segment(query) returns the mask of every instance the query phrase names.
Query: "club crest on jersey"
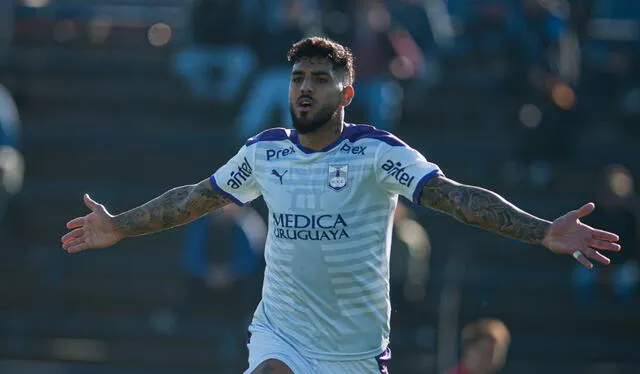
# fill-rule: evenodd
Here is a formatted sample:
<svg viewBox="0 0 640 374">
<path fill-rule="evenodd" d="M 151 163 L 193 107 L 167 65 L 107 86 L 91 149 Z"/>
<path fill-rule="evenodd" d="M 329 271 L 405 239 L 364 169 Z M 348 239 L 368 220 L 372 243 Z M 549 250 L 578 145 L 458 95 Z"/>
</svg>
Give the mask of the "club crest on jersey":
<svg viewBox="0 0 640 374">
<path fill-rule="evenodd" d="M 343 164 L 341 165 L 329 165 L 328 170 L 328 184 L 330 188 L 336 191 L 340 191 L 342 189 L 347 185 L 348 175 L 348 164 Z"/>
</svg>

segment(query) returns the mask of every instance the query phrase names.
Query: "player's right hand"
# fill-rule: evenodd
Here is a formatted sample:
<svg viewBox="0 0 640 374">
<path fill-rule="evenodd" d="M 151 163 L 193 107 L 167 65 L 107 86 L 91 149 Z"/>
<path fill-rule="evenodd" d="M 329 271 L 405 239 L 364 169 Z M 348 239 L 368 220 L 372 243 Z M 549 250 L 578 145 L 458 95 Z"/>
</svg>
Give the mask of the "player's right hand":
<svg viewBox="0 0 640 374">
<path fill-rule="evenodd" d="M 61 239 L 63 249 L 69 253 L 75 253 L 89 249 L 108 247 L 118 242 L 123 237 L 118 231 L 115 224 L 113 216 L 107 211 L 103 205 L 98 203 L 91 199 L 86 193 L 83 197 L 85 204 L 92 212 L 82 217 L 78 217 L 68 222 L 66 226 L 71 231 L 64 235 Z"/>
</svg>

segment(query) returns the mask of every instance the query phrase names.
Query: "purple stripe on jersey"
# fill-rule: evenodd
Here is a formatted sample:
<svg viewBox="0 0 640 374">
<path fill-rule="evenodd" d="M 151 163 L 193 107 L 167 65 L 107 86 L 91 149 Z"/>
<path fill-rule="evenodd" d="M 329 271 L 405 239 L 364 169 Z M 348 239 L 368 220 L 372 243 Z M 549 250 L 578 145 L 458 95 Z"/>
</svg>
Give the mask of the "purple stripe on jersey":
<svg viewBox="0 0 640 374">
<path fill-rule="evenodd" d="M 332 149 L 345 139 L 353 143 L 361 139 L 376 139 L 386 143 L 392 146 L 398 146 L 409 147 L 406 143 L 387 131 L 379 130 L 374 127 L 369 125 L 365 125 L 345 123 L 343 131 L 340 137 L 335 141 L 321 150 L 316 151 L 303 146 L 299 142 L 299 138 L 296 131 L 292 131 L 290 138 L 293 143 L 303 152 L 309 154 L 319 152 L 325 152 Z"/>
<path fill-rule="evenodd" d="M 345 129 L 342 136 L 352 142 L 354 142 L 358 140 L 367 138 L 380 140 L 392 146 L 400 146 L 409 147 L 407 144 L 389 132 L 377 129 L 370 125 L 365 125 L 345 124 Z"/>
<path fill-rule="evenodd" d="M 257 135 L 247 140 L 245 145 L 249 146 L 258 142 L 263 141 L 274 141 L 285 140 L 290 139 L 292 131 L 284 128 L 274 128 L 268 129 L 263 131 Z"/>
<path fill-rule="evenodd" d="M 320 152 L 324 152 L 328 151 L 332 149 L 341 142 L 345 139 L 345 135 L 347 128 L 345 128 L 342 135 L 336 140 L 327 146 L 320 150 L 314 150 L 306 147 L 300 144 L 297 132 L 294 131 L 291 138 L 294 144 L 304 153 L 309 154 Z"/>
<path fill-rule="evenodd" d="M 389 365 L 391 362 L 391 352 L 390 348 L 387 347 L 381 354 L 375 357 L 377 363 L 381 374 L 389 374 Z"/>
<path fill-rule="evenodd" d="M 305 153 L 309 154 L 319 152 L 324 152 L 328 151 L 332 149 L 341 142 L 345 139 L 349 139 L 360 126 L 346 123 L 345 122 L 343 131 L 339 138 L 327 146 L 320 150 L 314 150 L 306 147 L 300 144 L 298 134 L 296 131 L 293 132 L 291 138 L 294 143 L 299 149 Z M 371 127 L 370 125 L 366 127 Z"/>
<path fill-rule="evenodd" d="M 416 204 L 420 204 L 420 199 L 422 190 L 424 186 L 429 180 L 438 175 L 443 175 L 443 174 L 439 168 L 428 173 L 421 178 L 417 184 L 415 189 L 413 193 L 413 202 Z"/>
<path fill-rule="evenodd" d="M 213 188 L 219 193 L 233 202 L 237 205 L 242 206 L 246 205 L 229 193 L 220 188 L 215 179 L 215 175 L 211 175 L 209 179 Z"/>
</svg>

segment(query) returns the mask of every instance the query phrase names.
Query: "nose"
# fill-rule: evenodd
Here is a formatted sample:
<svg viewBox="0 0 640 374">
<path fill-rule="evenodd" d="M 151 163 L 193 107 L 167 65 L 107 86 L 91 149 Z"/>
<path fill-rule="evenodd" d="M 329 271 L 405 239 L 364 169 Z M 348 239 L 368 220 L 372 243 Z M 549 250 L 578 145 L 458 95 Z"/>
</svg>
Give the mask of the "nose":
<svg viewBox="0 0 640 374">
<path fill-rule="evenodd" d="M 307 79 L 304 79 L 300 87 L 300 90 L 302 94 L 308 94 L 313 92 L 313 87 L 311 79 L 305 78 Z"/>
</svg>

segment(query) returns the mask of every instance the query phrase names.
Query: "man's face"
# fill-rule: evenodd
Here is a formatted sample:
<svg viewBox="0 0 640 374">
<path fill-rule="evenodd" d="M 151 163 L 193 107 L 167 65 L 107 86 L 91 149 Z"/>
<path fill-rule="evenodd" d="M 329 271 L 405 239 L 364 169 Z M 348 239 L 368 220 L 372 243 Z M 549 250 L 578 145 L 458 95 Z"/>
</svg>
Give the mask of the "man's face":
<svg viewBox="0 0 640 374">
<path fill-rule="evenodd" d="M 332 64 L 329 60 L 320 58 L 304 59 L 294 64 L 289 87 L 289 97 L 290 109 L 293 125 L 298 132 L 303 134 L 313 132 L 320 128 L 331 119 L 339 115 L 342 108 L 344 84 L 341 76 L 333 70 Z"/>
<path fill-rule="evenodd" d="M 464 358 L 467 367 L 475 373 L 494 373 L 502 367 L 504 363 L 504 356 L 502 351 L 496 342 L 492 339 L 487 337 L 488 338 L 481 338 L 472 345 L 468 347 Z"/>
</svg>

